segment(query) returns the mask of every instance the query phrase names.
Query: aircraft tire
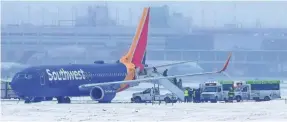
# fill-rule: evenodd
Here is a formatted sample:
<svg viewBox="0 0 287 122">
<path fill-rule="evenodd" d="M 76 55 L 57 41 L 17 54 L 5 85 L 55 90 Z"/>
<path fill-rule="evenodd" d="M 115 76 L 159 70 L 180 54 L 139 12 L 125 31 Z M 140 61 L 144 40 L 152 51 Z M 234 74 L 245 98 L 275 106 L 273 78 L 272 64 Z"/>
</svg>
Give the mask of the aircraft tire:
<svg viewBox="0 0 287 122">
<path fill-rule="evenodd" d="M 65 97 L 64 99 L 64 103 L 71 103 L 71 101 L 69 97 Z"/>
<path fill-rule="evenodd" d="M 45 100 L 48 101 L 52 101 L 53 99 L 53 97 L 45 97 Z"/>
<path fill-rule="evenodd" d="M 32 102 L 28 99 L 25 99 L 24 103 L 27 104 Z"/>
<path fill-rule="evenodd" d="M 57 97 L 58 104 L 67 103 L 71 103 L 71 101 L 69 97 Z"/>
<path fill-rule="evenodd" d="M 29 104 L 27 103 L 32 103 L 34 100 L 34 98 L 29 97 L 25 97 L 27 98 L 24 98 L 24 103 Z"/>
</svg>

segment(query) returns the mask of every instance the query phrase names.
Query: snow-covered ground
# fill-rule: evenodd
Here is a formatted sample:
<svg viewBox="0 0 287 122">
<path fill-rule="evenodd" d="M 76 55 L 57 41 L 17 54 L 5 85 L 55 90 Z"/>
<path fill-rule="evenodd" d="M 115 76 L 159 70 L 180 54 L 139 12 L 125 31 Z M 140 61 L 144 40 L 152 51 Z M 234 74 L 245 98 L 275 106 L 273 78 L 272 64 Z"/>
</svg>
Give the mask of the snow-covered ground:
<svg viewBox="0 0 287 122">
<path fill-rule="evenodd" d="M 58 104 L 54 101 L 45 102 L 29 104 L 24 104 L 22 100 L 18 103 L 17 101 L 1 101 L 1 115 L 0 122 L 22 122 L 43 121 L 47 122 L 62 121 L 66 122 L 67 121 L 77 122 L 82 121 L 146 121 L 189 121 L 187 122 L 196 121 L 261 121 L 268 121 L 272 122 L 287 121 L 287 101 L 283 100 L 275 100 L 267 102 L 254 102 L 232 103 L 215 103 L 217 104 L 209 103 L 189 103 L 161 104 L 162 105 L 156 104 L 153 105 L 149 103 L 145 104 L 133 104 L 129 103 L 132 93 L 137 92 L 136 90 L 148 88 L 154 85 L 146 84 L 139 85 L 140 86 L 118 93 L 112 104 L 99 104 L 93 101 L 88 97 L 76 98 L 72 98 L 72 104 Z M 281 94 L 283 98 L 287 98 L 287 89 L 281 89 Z M 169 91 L 166 90 L 161 90 L 162 95 L 163 94 Z M 192 83 L 187 85 L 193 85 Z"/>
<path fill-rule="evenodd" d="M 17 101 L 1 101 L 1 122 L 12 122 L 50 121 L 48 122 L 57 121 L 70 121 L 74 122 L 85 121 L 157 121 L 231 121 L 281 121 L 287 121 L 287 101 L 281 100 L 277 100 L 266 102 L 254 102 L 232 103 L 218 103 L 214 104 L 210 103 L 189 103 L 161 104 L 162 105 L 156 104 L 153 105 L 149 103 L 145 104 L 139 104 L 123 103 L 129 101 L 131 94 L 135 91 L 125 91 L 118 94 L 114 100 L 115 103 L 107 104 L 98 104 L 90 100 L 90 97 L 80 98 L 72 98 L 72 104 L 57 104 L 56 101 L 45 102 L 29 104 L 25 104 L 21 100 L 18 104 Z"/>
<path fill-rule="evenodd" d="M 194 103 L 188 103 L 164 104 L 159 105 L 157 104 L 130 104 L 124 103 L 102 104 L 57 104 L 54 102 L 46 102 L 31 104 L 27 104 L 12 102 L 3 102 L 2 105 L 1 122 L 15 121 L 20 122 L 43 121 L 47 121 L 51 122 L 56 121 L 71 121 L 75 122 L 82 121 L 190 121 L 188 122 L 195 121 L 277 121 L 275 122 L 283 121 L 287 122 L 287 105 L 284 100 L 275 100 L 277 101 L 263 102 L 259 102 L 229 103 L 215 103 L 217 104 L 205 103 L 196 104 Z"/>
</svg>

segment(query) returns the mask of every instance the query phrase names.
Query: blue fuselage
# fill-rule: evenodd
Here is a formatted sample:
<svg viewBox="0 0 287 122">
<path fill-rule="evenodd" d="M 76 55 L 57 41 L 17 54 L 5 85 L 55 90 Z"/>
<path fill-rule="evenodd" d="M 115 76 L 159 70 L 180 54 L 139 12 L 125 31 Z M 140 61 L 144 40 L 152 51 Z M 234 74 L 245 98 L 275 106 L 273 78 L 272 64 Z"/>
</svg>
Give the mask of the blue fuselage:
<svg viewBox="0 0 287 122">
<path fill-rule="evenodd" d="M 20 96 L 43 97 L 71 96 L 85 96 L 89 95 L 89 90 L 80 90 L 79 86 L 84 84 L 97 83 L 116 81 L 124 80 L 127 74 L 127 70 L 125 65 L 120 63 L 116 63 L 114 64 L 81 64 L 59 65 L 54 65 L 40 66 L 27 68 L 15 74 L 14 78 L 12 79 L 11 86 L 14 91 Z M 121 85 L 115 85 L 111 88 L 114 88 L 114 90 L 118 89 Z"/>
</svg>

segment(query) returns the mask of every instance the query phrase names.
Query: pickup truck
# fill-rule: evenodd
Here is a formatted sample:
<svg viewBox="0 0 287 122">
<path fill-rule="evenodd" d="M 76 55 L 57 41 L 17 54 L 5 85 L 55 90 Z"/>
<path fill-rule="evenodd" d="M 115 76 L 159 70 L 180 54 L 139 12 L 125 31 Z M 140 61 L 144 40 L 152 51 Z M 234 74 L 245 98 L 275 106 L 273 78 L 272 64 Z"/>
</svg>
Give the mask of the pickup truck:
<svg viewBox="0 0 287 122">
<path fill-rule="evenodd" d="M 162 95 L 160 95 L 159 90 L 158 88 L 149 88 L 147 89 L 142 92 L 133 93 L 131 100 L 132 103 L 139 103 L 155 101 L 165 101 L 167 103 L 176 103 L 178 98 L 174 95 L 169 93 Z"/>
</svg>

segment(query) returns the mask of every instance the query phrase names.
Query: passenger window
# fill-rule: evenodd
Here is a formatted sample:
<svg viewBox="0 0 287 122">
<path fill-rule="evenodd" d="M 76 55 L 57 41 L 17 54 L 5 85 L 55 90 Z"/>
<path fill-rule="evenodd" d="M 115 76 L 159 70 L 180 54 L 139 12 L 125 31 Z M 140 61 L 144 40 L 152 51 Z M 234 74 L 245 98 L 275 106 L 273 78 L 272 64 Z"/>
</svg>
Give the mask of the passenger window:
<svg viewBox="0 0 287 122">
<path fill-rule="evenodd" d="M 145 94 L 150 93 L 151 89 L 148 89 L 144 91 L 143 94 Z"/>
</svg>

